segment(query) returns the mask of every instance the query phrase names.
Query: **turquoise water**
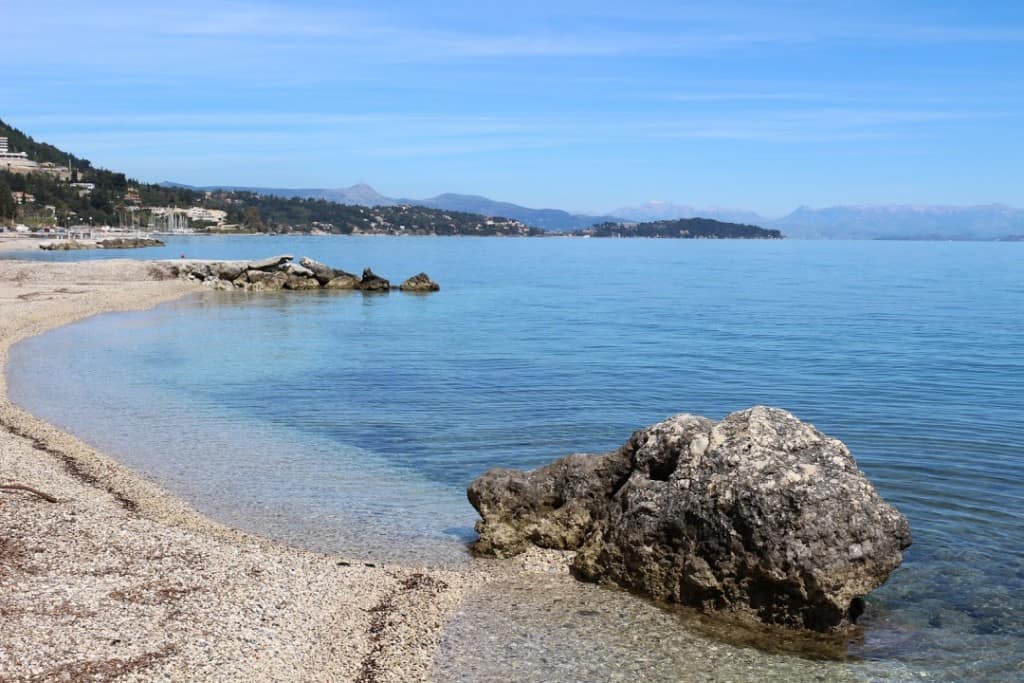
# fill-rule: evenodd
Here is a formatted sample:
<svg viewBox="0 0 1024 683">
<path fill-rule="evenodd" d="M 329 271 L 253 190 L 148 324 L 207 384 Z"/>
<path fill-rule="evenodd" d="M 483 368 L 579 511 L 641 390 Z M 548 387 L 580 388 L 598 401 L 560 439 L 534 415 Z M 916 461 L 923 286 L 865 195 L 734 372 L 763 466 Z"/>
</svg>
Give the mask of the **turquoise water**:
<svg viewBox="0 0 1024 683">
<path fill-rule="evenodd" d="M 605 240 L 445 238 L 174 238 L 164 250 L 57 254 L 57 258 L 142 257 L 250 258 L 279 253 L 306 255 L 353 272 L 369 265 L 395 282 L 424 269 L 443 286 L 438 294 L 283 293 L 258 295 L 209 292 L 143 312 L 102 315 L 29 340 L 15 347 L 8 377 L 14 400 L 163 482 L 202 509 L 228 522 L 306 546 L 386 561 L 414 558 L 437 565 L 463 562 L 475 515 L 463 496 L 467 482 L 491 466 L 533 467 L 573 451 L 606 451 L 619 446 L 633 430 L 684 410 L 715 418 L 758 403 L 783 407 L 847 443 L 880 492 L 909 517 L 916 542 L 889 583 L 871 596 L 865 640 L 851 654 L 869 663 L 897 663 L 931 680 L 1024 680 L 1024 245 L 987 243 Z"/>
</svg>

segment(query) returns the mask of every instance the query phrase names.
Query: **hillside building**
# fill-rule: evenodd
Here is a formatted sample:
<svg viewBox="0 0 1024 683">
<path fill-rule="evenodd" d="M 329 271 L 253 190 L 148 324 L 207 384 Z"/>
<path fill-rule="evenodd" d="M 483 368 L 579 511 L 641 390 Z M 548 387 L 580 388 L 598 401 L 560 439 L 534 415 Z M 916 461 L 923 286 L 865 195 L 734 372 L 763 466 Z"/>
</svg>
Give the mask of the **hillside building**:
<svg viewBox="0 0 1024 683">
<path fill-rule="evenodd" d="M 30 173 L 44 173 L 54 176 L 60 180 L 70 180 L 71 176 L 70 167 L 61 166 L 50 162 L 38 163 L 28 158 L 27 152 L 11 152 L 8 137 L 0 136 L 0 169 L 8 172 L 25 174 Z"/>
</svg>

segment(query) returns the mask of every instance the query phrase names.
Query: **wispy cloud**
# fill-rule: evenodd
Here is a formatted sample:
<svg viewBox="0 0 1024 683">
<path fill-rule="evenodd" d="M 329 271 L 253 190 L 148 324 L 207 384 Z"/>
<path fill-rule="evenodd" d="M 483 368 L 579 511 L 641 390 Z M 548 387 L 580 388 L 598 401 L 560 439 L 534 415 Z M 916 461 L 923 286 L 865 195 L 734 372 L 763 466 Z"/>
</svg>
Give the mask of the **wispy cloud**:
<svg viewBox="0 0 1024 683">
<path fill-rule="evenodd" d="M 717 165 L 725 178 L 743 169 L 765 176 L 799 155 L 793 174 L 837 167 L 836 157 L 873 166 L 860 176 L 905 178 L 921 173 L 925 158 L 932 176 L 946 168 L 952 186 L 968 177 L 1008 187 L 1024 150 L 1018 133 L 1024 122 L 1021 45 L 1024 40 L 1024 11 L 1011 6 L 866 2 L 824 3 L 796 0 L 619 3 L 463 0 L 425 5 L 409 1 L 328 3 L 321 0 L 186 0 L 154 6 L 115 0 L 90 5 L 70 0 L 6 4 L 0 58 L 8 68 L 0 97 L 0 116 L 37 136 L 130 172 L 137 167 L 162 177 L 233 172 L 252 180 L 286 167 L 304 178 L 377 167 L 387 178 L 448 177 L 456 190 L 486 174 L 521 185 L 532 181 L 505 169 L 559 166 L 571 183 L 667 184 L 687 174 L 682 160 L 700 158 L 701 170 Z"/>
</svg>

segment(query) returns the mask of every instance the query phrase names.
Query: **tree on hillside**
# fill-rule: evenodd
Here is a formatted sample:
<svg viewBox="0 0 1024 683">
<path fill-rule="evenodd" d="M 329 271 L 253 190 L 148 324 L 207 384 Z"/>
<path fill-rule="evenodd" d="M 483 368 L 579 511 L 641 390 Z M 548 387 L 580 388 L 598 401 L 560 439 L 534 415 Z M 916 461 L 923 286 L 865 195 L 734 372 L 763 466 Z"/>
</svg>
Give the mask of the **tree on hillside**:
<svg viewBox="0 0 1024 683">
<path fill-rule="evenodd" d="M 262 230 L 264 226 L 259 209 L 255 207 L 247 207 L 243 213 L 243 225 L 248 229 L 258 231 Z"/>
<path fill-rule="evenodd" d="M 2 179 L 0 179 L 0 223 L 6 224 L 13 223 L 17 213 L 17 205 L 12 195 L 10 186 Z"/>
</svg>

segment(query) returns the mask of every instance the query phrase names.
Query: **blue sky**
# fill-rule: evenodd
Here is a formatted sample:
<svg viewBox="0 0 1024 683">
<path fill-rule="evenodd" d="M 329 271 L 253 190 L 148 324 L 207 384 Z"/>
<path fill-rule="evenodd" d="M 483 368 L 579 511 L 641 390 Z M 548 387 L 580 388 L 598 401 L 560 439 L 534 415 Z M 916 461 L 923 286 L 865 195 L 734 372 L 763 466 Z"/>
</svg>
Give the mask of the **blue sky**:
<svg viewBox="0 0 1024 683">
<path fill-rule="evenodd" d="M 1 118 L 32 135 L 145 181 L 296 187 L 337 187 L 364 181 L 390 196 L 424 197 L 448 191 L 479 194 L 528 205 L 595 211 L 653 200 L 708 206 L 742 207 L 777 216 L 798 206 L 876 203 L 972 204 L 998 202 L 1024 206 L 1024 2 L 628 2 L 312 2 L 27 2 L 0 0 Z"/>
</svg>

